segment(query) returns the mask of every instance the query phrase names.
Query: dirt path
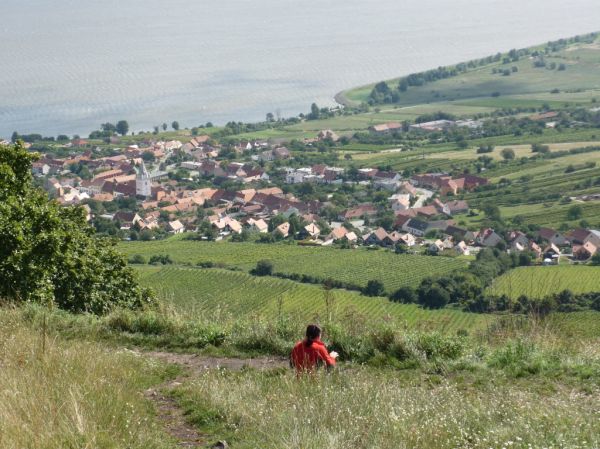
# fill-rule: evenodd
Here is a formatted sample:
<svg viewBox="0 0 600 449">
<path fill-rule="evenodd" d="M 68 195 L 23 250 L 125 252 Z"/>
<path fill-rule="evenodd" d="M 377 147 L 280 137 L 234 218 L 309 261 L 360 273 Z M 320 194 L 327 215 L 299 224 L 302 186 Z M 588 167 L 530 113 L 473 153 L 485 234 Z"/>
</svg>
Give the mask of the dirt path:
<svg viewBox="0 0 600 449">
<path fill-rule="evenodd" d="M 157 413 L 158 420 L 169 434 L 177 441 L 179 447 L 206 447 L 210 442 L 208 436 L 199 431 L 187 422 L 183 411 L 174 399 L 169 396 L 168 392 L 182 384 L 184 380 L 198 375 L 210 369 L 225 369 L 237 371 L 247 367 L 262 370 L 288 366 L 288 361 L 282 358 L 262 357 L 251 359 L 227 358 L 221 358 L 190 354 L 182 354 L 166 352 L 146 352 L 142 354 L 169 364 L 176 364 L 184 368 L 184 374 L 173 380 L 146 391 L 144 396 L 154 403 Z M 222 445 L 218 442 L 209 447 L 219 448 L 228 446 Z"/>
</svg>

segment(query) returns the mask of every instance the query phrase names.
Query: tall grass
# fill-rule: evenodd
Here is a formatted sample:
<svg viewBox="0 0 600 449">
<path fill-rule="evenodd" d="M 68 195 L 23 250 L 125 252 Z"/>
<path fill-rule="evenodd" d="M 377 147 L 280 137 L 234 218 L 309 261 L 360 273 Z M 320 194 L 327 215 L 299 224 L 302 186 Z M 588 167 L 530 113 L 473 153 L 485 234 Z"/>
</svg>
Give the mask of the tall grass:
<svg viewBox="0 0 600 449">
<path fill-rule="evenodd" d="M 4 449 L 109 448 L 164 448 L 175 447 L 154 421 L 151 406 L 142 396 L 144 389 L 161 381 L 167 374 L 166 370 L 129 351 L 103 349 L 97 344 L 80 341 L 64 341 L 56 337 L 49 336 L 42 353 L 42 334 L 35 328 L 25 325 L 20 312 L 3 310 L 0 314 L 0 447 Z"/>
<path fill-rule="evenodd" d="M 382 449 L 415 448 L 591 448 L 600 445 L 600 422 L 597 415 L 600 404 L 600 396 L 566 389 L 543 393 L 528 384 L 505 383 L 497 385 L 492 379 L 480 381 L 483 385 L 477 386 L 442 378 L 424 381 L 417 376 L 405 377 L 394 371 L 361 367 L 335 375 L 297 380 L 293 374 L 249 372 L 234 374 L 216 371 L 205 373 L 178 391 L 177 395 L 192 419 L 199 417 L 197 424 L 221 424 L 221 434 L 230 434 L 236 448 L 339 449 L 377 448 Z"/>
</svg>

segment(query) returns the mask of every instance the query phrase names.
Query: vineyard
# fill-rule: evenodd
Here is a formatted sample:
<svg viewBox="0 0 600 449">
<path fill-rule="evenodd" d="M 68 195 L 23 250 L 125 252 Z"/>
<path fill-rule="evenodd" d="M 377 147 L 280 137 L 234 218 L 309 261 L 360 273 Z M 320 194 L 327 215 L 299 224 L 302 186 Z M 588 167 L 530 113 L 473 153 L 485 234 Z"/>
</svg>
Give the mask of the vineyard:
<svg viewBox="0 0 600 449">
<path fill-rule="evenodd" d="M 445 274 L 466 266 L 466 261 L 459 259 L 410 255 L 399 255 L 383 250 L 372 251 L 364 249 L 346 250 L 318 247 L 308 247 L 280 244 L 222 243 L 187 241 L 175 238 L 161 241 L 147 242 L 132 242 L 120 244 L 120 249 L 129 256 L 141 255 L 147 258 L 157 254 L 168 254 L 175 263 L 196 264 L 200 262 L 209 262 L 218 263 L 248 271 L 253 268 L 259 260 L 267 259 L 273 262 L 275 272 L 310 275 L 322 279 L 330 278 L 348 283 L 364 286 L 370 280 L 379 280 L 383 282 L 387 291 L 390 292 L 404 285 L 417 286 L 423 278 L 436 274 Z"/>
<path fill-rule="evenodd" d="M 525 267 L 512 270 L 495 280 L 489 292 L 495 294 L 505 294 L 512 298 L 516 298 L 521 295 L 525 295 L 535 298 L 540 298 L 552 293 L 556 293 L 566 289 L 579 293 L 595 291 L 600 291 L 600 267 L 569 265 L 562 266 L 536 267 Z"/>
<path fill-rule="evenodd" d="M 325 319 L 329 313 L 332 318 L 357 320 L 393 323 L 401 327 L 438 330 L 446 332 L 455 332 L 460 329 L 473 330 L 483 328 L 494 319 L 490 316 L 473 314 L 455 310 L 426 310 L 417 306 L 392 303 L 386 298 L 365 297 L 357 293 L 344 290 L 331 290 L 327 307 L 323 288 L 318 286 L 269 277 L 255 277 L 242 272 L 217 269 L 203 269 L 187 267 L 139 267 L 142 284 L 151 287 L 156 291 L 160 299 L 174 306 L 176 310 L 191 318 L 198 317 L 213 319 L 222 322 L 233 318 L 250 317 L 273 319 L 281 316 L 303 321 Z"/>
</svg>

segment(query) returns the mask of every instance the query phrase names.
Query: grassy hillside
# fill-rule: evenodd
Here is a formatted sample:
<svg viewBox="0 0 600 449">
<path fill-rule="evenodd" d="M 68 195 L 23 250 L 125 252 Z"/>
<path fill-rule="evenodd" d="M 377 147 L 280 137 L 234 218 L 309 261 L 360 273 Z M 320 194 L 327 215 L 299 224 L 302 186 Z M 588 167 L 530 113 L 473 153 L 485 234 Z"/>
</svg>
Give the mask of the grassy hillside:
<svg viewBox="0 0 600 449">
<path fill-rule="evenodd" d="M 64 341 L 54 336 L 47 338 L 43 353 L 40 328 L 27 326 L 17 311 L 1 309 L 0 315 L 0 448 L 52 449 L 61 448 L 101 448 L 164 449 L 175 446 L 172 440 L 153 422 L 154 412 L 141 393 L 150 386 L 161 382 L 166 373 L 166 369 L 134 355 L 129 351 L 111 349 L 82 341 Z"/>
<path fill-rule="evenodd" d="M 598 64 L 600 60 L 600 46 L 597 39 L 596 42 L 575 44 L 564 49 L 545 56 L 546 64 L 566 65 L 566 70 L 552 70 L 534 67 L 533 58 L 524 57 L 517 61 L 508 63 L 498 62 L 475 68 L 457 76 L 418 86 L 411 87 L 400 95 L 399 105 L 409 105 L 448 101 L 454 102 L 458 105 L 488 107 L 498 107 L 501 101 L 505 107 L 529 106 L 537 100 L 553 100 L 548 95 L 554 89 L 567 92 L 555 100 L 574 102 L 585 101 L 586 97 L 581 95 L 584 90 L 590 95 L 597 95 L 600 91 L 600 80 L 597 76 Z M 366 102 L 374 85 L 369 85 L 348 91 L 343 94 L 345 98 L 354 103 Z M 492 72 L 494 68 L 500 70 L 511 69 L 516 66 L 517 70 L 508 76 Z M 397 86 L 399 79 L 387 81 L 390 86 Z M 494 92 L 500 94 L 499 100 L 489 99 Z"/>
<path fill-rule="evenodd" d="M 162 241 L 122 243 L 119 248 L 129 256 L 138 254 L 147 257 L 158 254 L 168 254 L 175 262 L 195 264 L 199 262 L 208 262 L 221 263 L 247 271 L 253 268 L 259 260 L 267 259 L 274 263 L 274 272 L 307 274 L 323 279 L 330 278 L 363 286 L 370 280 L 378 279 L 384 283 L 386 290 L 390 292 L 404 285 L 417 286 L 423 278 L 433 274 L 448 273 L 467 265 L 464 260 L 458 259 L 395 254 L 387 251 L 370 251 L 365 249 L 349 250 L 341 250 L 332 248 L 308 247 L 280 244 L 266 244 L 186 241 L 178 238 L 173 238 Z"/>
<path fill-rule="evenodd" d="M 600 291 L 600 267 L 566 265 L 562 266 L 536 267 L 522 267 L 510 271 L 494 281 L 490 291 L 496 294 L 505 294 L 515 299 L 520 295 L 526 295 L 530 297 L 538 298 L 567 289 L 577 293 Z"/>
<path fill-rule="evenodd" d="M 357 293 L 344 290 L 331 290 L 332 304 L 327 308 L 323 289 L 318 286 L 269 277 L 256 277 L 240 272 L 233 272 L 225 270 L 176 267 L 159 268 L 155 267 L 139 267 L 142 283 L 155 289 L 162 300 L 175 306 L 181 315 L 190 318 L 211 318 L 220 322 L 242 317 L 254 317 L 274 320 L 280 315 L 303 323 L 314 319 L 325 321 L 328 310 L 332 319 L 366 321 L 374 323 L 389 322 L 401 327 L 436 330 L 452 333 L 460 329 L 471 330 L 482 329 L 494 319 L 490 316 L 467 313 L 455 310 L 444 310 L 428 311 L 417 306 L 392 303 L 386 298 L 365 297 Z"/>
</svg>

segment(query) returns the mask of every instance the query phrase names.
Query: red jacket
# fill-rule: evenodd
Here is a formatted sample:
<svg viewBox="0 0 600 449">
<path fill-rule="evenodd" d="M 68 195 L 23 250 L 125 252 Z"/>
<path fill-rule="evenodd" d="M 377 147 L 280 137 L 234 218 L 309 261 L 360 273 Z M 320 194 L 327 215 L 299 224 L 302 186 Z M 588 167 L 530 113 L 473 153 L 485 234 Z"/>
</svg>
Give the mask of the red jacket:
<svg viewBox="0 0 600 449">
<path fill-rule="evenodd" d="M 291 354 L 291 364 L 295 367 L 297 372 L 314 371 L 315 367 L 322 363 L 326 364 L 328 366 L 335 366 L 336 361 L 329 354 L 324 343 L 319 340 L 314 340 L 310 346 L 306 346 L 306 339 L 297 343 L 294 347 Z"/>
</svg>

